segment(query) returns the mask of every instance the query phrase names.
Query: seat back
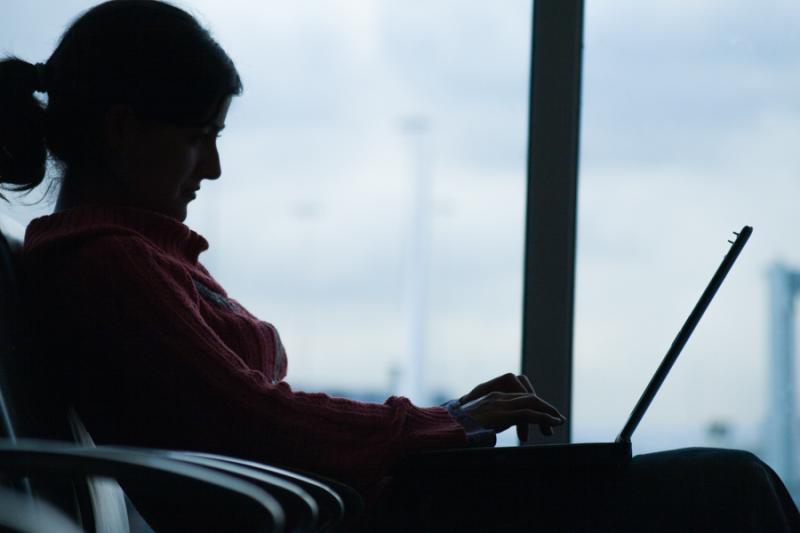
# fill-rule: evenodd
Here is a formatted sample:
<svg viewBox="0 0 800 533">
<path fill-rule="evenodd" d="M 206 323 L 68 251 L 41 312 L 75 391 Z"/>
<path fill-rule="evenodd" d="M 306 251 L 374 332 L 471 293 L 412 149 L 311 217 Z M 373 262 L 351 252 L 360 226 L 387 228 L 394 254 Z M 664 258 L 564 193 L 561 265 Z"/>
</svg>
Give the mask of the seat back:
<svg viewBox="0 0 800 533">
<path fill-rule="evenodd" d="M 19 438 L 57 435 L 62 439 L 83 444 L 88 435 L 81 434 L 75 427 L 71 433 L 63 431 L 71 421 L 58 416 L 43 407 L 51 401 L 42 397 L 49 388 L 52 393 L 51 384 L 38 383 L 40 376 L 25 337 L 41 333 L 25 330 L 24 308 L 20 286 L 21 253 L 24 236 L 24 228 L 5 214 L 0 213 L 0 437 L 14 443 Z M 52 502 L 94 531 L 124 531 L 128 523 L 122 491 L 114 481 L 101 479 L 87 478 L 85 482 L 42 480 L 32 483 L 28 480 L 19 480 L 11 484 L 33 501 L 35 497 Z M 50 420 L 58 429 L 42 430 L 42 420 Z M 35 425 L 37 429 L 34 435 L 27 434 Z M 37 418 L 33 423 L 25 418 Z M 68 412 L 59 408 L 58 414 Z"/>
<path fill-rule="evenodd" d="M 22 249 L 24 229 L 19 223 L 0 212 L 0 427 L 0 437 L 14 440 L 18 438 L 43 438 L 65 440 L 73 440 L 66 416 L 67 411 L 59 400 L 58 383 L 51 379 L 48 372 L 42 372 L 42 363 L 31 348 L 30 339 L 47 337 L 48 331 L 33 331 L 26 317 L 26 307 L 23 296 Z M 54 411 L 55 406 L 59 407 L 59 413 Z"/>
<path fill-rule="evenodd" d="M 0 437 L 14 441 L 17 437 L 13 415 L 14 405 L 10 403 L 11 399 L 6 392 L 10 390 L 13 381 L 10 377 L 13 373 L 12 362 L 17 359 L 16 352 L 20 350 L 16 309 L 19 301 L 17 273 L 18 260 L 22 245 L 22 228 L 12 219 L 6 215 L 0 213 Z"/>
</svg>

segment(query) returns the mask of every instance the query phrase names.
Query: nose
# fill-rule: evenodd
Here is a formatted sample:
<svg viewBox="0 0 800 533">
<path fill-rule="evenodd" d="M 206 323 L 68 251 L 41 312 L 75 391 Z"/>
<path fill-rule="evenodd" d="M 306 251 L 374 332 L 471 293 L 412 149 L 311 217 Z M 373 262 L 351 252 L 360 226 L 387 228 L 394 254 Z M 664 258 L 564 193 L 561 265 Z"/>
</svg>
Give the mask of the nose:
<svg viewBox="0 0 800 533">
<path fill-rule="evenodd" d="M 208 143 L 208 146 L 204 152 L 202 160 L 197 169 L 197 174 L 204 179 L 209 179 L 213 180 L 218 179 L 221 175 L 221 164 L 218 149 L 216 145 L 216 139 L 215 139 Z"/>
</svg>

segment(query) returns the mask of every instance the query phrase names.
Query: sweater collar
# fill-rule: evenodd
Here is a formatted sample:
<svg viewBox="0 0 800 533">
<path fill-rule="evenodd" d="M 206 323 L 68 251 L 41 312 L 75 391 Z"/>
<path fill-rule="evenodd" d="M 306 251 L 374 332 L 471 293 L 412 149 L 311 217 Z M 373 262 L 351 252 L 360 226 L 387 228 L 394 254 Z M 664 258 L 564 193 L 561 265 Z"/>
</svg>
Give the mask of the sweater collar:
<svg viewBox="0 0 800 533">
<path fill-rule="evenodd" d="M 48 245 L 66 238 L 77 238 L 103 234 L 137 234 L 152 242 L 170 255 L 178 255 L 193 263 L 197 262 L 199 254 L 209 248 L 206 239 L 179 221 L 156 212 L 130 207 L 80 207 L 34 219 L 27 227 L 25 238 L 25 250 Z"/>
</svg>

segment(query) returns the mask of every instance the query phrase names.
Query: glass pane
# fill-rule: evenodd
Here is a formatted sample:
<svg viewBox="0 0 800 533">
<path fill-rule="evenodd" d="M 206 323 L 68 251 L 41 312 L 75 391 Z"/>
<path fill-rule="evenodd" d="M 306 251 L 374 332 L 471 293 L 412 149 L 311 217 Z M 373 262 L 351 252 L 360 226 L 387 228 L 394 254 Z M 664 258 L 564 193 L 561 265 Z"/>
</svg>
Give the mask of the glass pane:
<svg viewBox="0 0 800 533">
<path fill-rule="evenodd" d="M 405 393 L 423 405 L 461 395 L 478 382 L 519 367 L 523 241 L 531 19 L 531 2 L 493 3 L 360 1 L 201 1 L 179 3 L 195 12 L 234 59 L 242 75 L 246 92 L 234 101 L 220 145 L 223 177 L 205 184 L 186 222 L 212 242 L 202 260 L 233 297 L 279 329 L 289 354 L 289 382 L 301 390 L 319 390 L 380 401 L 391 393 Z M 92 2 L 26 1 L 5 10 L 0 26 L 2 48 L 34 62 L 45 59 L 66 23 Z M 34 211 L 12 208 L 15 215 L 26 221 Z"/>
<path fill-rule="evenodd" d="M 784 334 L 797 324 L 786 311 L 771 315 L 770 271 L 779 263 L 792 272 L 800 271 L 800 247 L 792 232 L 800 223 L 797 199 L 800 194 L 798 136 L 800 129 L 800 4 L 774 0 L 765 2 L 727 1 L 691 2 L 614 0 L 587 3 L 584 71 L 573 422 L 577 441 L 613 439 L 727 249 L 730 233 L 746 224 L 754 226 L 754 235 L 692 337 L 633 439 L 635 452 L 699 445 L 727 446 L 752 450 L 772 464 L 797 491 L 792 467 L 777 459 L 776 448 L 794 438 L 796 429 L 782 431 L 773 426 L 775 412 L 793 409 L 797 398 L 786 394 L 786 386 L 770 382 L 770 370 L 780 358 L 769 337 Z M 789 282 L 778 295 L 786 306 L 796 288 Z M 780 377 L 787 384 L 793 379 L 784 372 Z"/>
</svg>

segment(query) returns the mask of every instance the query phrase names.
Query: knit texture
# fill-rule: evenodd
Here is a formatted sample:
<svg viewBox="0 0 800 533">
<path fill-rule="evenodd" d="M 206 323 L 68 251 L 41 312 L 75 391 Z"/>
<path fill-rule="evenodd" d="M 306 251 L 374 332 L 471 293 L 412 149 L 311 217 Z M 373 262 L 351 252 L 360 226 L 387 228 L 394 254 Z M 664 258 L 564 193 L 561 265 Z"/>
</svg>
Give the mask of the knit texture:
<svg viewBox="0 0 800 533">
<path fill-rule="evenodd" d="M 48 365 L 65 376 L 69 395 L 97 443 L 210 451 L 314 471 L 344 479 L 362 486 L 378 480 L 404 455 L 418 450 L 466 446 L 465 430 L 442 408 L 418 408 L 402 397 L 391 397 L 382 405 L 295 391 L 285 382 L 287 359 L 275 327 L 258 319 L 228 295 L 197 259 L 209 247 L 205 239 L 178 221 L 151 212 L 127 208 L 82 208 L 35 219 L 27 229 L 23 253 L 26 297 L 32 302 L 31 323 L 34 332 L 48 333 L 40 338 Z"/>
</svg>

